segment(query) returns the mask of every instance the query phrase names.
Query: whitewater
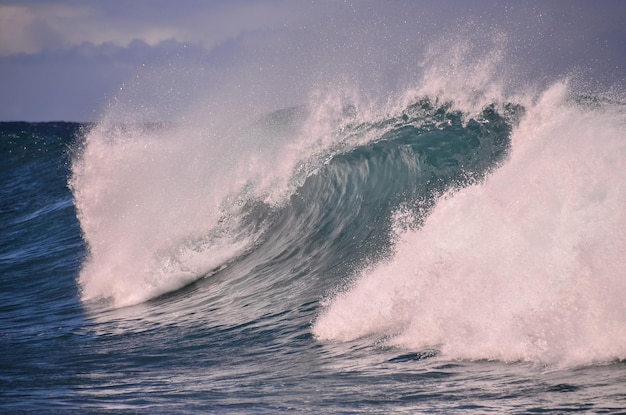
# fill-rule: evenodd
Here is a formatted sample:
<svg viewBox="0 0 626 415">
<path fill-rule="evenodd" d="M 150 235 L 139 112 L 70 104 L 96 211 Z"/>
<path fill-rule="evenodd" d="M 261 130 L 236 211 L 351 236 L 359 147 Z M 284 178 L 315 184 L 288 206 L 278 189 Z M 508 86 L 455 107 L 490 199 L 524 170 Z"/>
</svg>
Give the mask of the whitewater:
<svg viewBox="0 0 626 415">
<path fill-rule="evenodd" d="M 418 350 L 434 348 L 454 359 L 494 359 L 508 361 L 534 361 L 572 365 L 623 359 L 626 343 L 623 264 L 620 258 L 626 244 L 623 232 L 625 190 L 617 172 L 624 171 L 624 138 L 619 132 L 624 127 L 623 108 L 605 108 L 600 104 L 579 103 L 568 97 L 567 85 L 557 84 L 543 93 L 511 134 L 511 153 L 504 164 L 482 181 L 460 189 L 456 188 L 443 193 L 421 227 L 408 230 L 397 227 L 393 258 L 363 271 L 350 288 L 328 301 L 329 305 L 314 327 L 314 333 L 322 339 L 350 340 L 375 335 L 384 338 L 387 344 Z"/>
<path fill-rule="evenodd" d="M 195 86 L 176 95 L 170 87 L 185 83 L 180 68 L 146 75 L 136 84 L 124 86 L 96 123 L 2 123 L 2 235 L 0 257 L 3 279 L 1 337 L 0 407 L 11 413 L 493 413 L 620 413 L 626 406 L 626 209 L 626 104 L 619 90 L 590 92 L 577 74 L 521 82 L 508 57 L 508 37 L 498 31 L 478 45 L 463 34 L 428 45 L 405 80 L 392 87 L 343 76 L 305 81 L 307 91 L 292 102 L 272 93 L 264 75 L 221 74 L 207 96 L 194 87 L 215 75 L 185 73 Z M 154 100 L 156 88 L 169 92 Z"/>
</svg>

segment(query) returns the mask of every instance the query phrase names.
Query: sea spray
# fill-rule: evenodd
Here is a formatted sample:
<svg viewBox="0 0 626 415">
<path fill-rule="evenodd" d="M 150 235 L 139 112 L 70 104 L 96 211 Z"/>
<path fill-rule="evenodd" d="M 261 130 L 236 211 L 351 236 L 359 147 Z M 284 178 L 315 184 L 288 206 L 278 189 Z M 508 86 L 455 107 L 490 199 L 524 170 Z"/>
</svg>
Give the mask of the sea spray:
<svg viewBox="0 0 626 415">
<path fill-rule="evenodd" d="M 145 107 L 140 86 L 125 101 L 117 100 L 102 119 L 85 134 L 84 141 L 73 160 L 71 187 L 89 254 L 82 268 L 79 283 L 83 301 L 105 300 L 115 307 L 135 304 L 184 286 L 225 266 L 232 260 L 253 248 L 263 235 L 264 224 L 245 220 L 246 212 L 259 203 L 277 208 L 285 203 L 298 187 L 336 154 L 357 144 L 372 139 L 366 134 L 356 133 L 347 138 L 341 132 L 347 123 L 360 124 L 363 111 L 355 95 L 347 91 L 318 91 L 312 94 L 307 106 L 293 107 L 263 114 L 249 113 L 245 105 L 238 109 L 242 114 L 238 119 L 230 105 L 222 109 L 212 107 L 205 114 L 196 106 L 166 122 L 149 122 L 157 111 Z M 133 105 L 139 105 L 135 121 L 132 114 Z"/>
<path fill-rule="evenodd" d="M 194 240 L 208 236 L 210 230 L 216 227 L 220 218 L 220 181 L 214 175 L 222 166 L 208 158 L 202 158 L 198 150 L 205 146 L 200 137 L 172 128 L 146 128 L 142 126 L 116 126 L 100 124 L 88 133 L 83 149 L 73 168 L 72 187 L 84 237 L 89 247 L 89 258 L 82 268 L 80 283 L 84 299 L 104 297 L 113 299 L 116 305 L 123 305 L 142 301 L 163 291 L 162 285 L 172 288 L 172 284 L 183 284 L 190 279 L 175 276 L 161 282 L 155 268 L 161 267 L 154 256 L 157 252 L 174 254 L 176 249 L 188 245 Z M 192 271 L 192 279 L 199 272 L 207 271 L 221 263 L 208 260 L 206 265 Z M 185 146 L 178 141 L 184 137 Z"/>
<path fill-rule="evenodd" d="M 546 91 L 537 102 L 527 108 L 527 114 L 513 132 L 511 158 L 483 181 L 465 188 L 453 190 L 443 195 L 420 229 L 399 231 L 394 255 L 390 260 L 363 272 L 347 290 L 335 296 L 313 326 L 313 333 L 321 340 L 350 340 L 371 336 L 375 339 L 384 338 L 387 344 L 414 350 L 436 348 L 448 358 L 522 360 L 571 365 L 626 358 L 626 285 L 623 254 L 626 250 L 626 190 L 622 178 L 626 172 L 625 113 L 622 106 L 598 103 L 594 107 L 578 102 L 565 83 L 558 83 Z"/>
<path fill-rule="evenodd" d="M 420 69 L 414 65 L 416 57 L 405 49 L 412 36 L 376 58 L 366 53 L 374 43 L 362 41 L 374 35 L 362 27 L 359 41 L 351 30 L 338 37 L 330 58 L 320 62 L 310 50 L 303 54 L 297 37 L 286 45 L 266 32 L 271 47 L 262 51 L 246 43 L 245 59 L 235 68 L 197 62 L 185 64 L 169 61 L 162 67 L 140 67 L 135 78 L 122 85 L 98 123 L 86 135 L 84 144 L 73 163 L 70 183 L 89 254 L 78 277 L 83 301 L 107 297 L 115 307 L 141 302 L 180 287 L 213 272 L 261 242 L 264 225 L 244 220 L 246 205 L 258 203 L 282 207 L 303 183 L 335 157 L 378 139 L 404 122 L 398 115 L 431 92 L 415 88 L 415 71 L 437 72 L 433 67 L 450 64 L 436 59 Z M 492 52 L 476 54 L 466 41 L 460 49 L 452 49 L 454 86 L 463 89 L 469 73 L 474 90 L 484 88 L 496 62 L 501 62 L 502 36 L 487 34 L 484 38 Z M 435 107 L 445 106 L 449 96 L 430 95 Z M 403 74 L 401 78 L 381 76 L 388 70 Z M 395 56 L 392 69 L 385 55 Z M 426 76 L 427 84 L 434 85 L 433 76 Z M 411 49 L 420 50 L 422 42 L 416 42 Z M 462 56 L 475 55 L 469 61 Z M 285 57 L 285 47 L 292 53 Z M 463 71 L 468 65 L 475 70 Z M 483 110 L 474 105 L 477 114 Z"/>
</svg>

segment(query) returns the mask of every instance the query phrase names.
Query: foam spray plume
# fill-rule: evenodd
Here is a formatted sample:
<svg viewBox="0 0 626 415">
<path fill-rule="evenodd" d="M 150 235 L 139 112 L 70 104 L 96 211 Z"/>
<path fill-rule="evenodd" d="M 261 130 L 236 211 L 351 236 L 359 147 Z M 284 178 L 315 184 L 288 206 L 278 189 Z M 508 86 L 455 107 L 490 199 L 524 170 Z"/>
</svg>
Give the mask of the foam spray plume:
<svg viewBox="0 0 626 415">
<path fill-rule="evenodd" d="M 100 124 L 89 132 L 80 160 L 75 164 L 72 184 L 85 238 L 90 248 L 90 256 L 82 269 L 80 282 L 84 299 L 110 298 L 116 306 L 137 303 L 183 285 L 219 266 L 246 246 L 246 240 L 227 236 L 228 230 L 233 231 L 226 212 L 220 212 L 220 204 L 229 191 L 228 183 L 218 180 L 225 168 L 225 158 L 210 160 L 201 159 L 199 149 L 205 145 L 192 131 L 176 128 L 147 128 L 143 125 L 116 126 Z M 193 255 L 208 250 L 214 251 L 212 256 Z M 185 145 L 180 145 L 179 139 L 184 139 Z"/>
<path fill-rule="evenodd" d="M 229 262 L 253 248 L 263 233 L 263 224 L 245 225 L 246 209 L 257 203 L 280 206 L 307 177 L 314 172 L 340 137 L 329 133 L 334 130 L 345 105 L 344 99 L 322 93 L 313 94 L 317 103 L 309 108 L 299 107 L 270 111 L 259 105 L 252 108 L 240 101 L 249 97 L 245 94 L 236 98 L 230 93 L 237 88 L 228 85 L 220 91 L 211 90 L 210 101 L 196 97 L 182 107 L 181 100 L 165 96 L 165 109 L 158 110 L 159 100 L 148 106 L 144 90 L 156 80 L 151 78 L 148 85 L 140 85 L 109 108 L 103 119 L 87 132 L 84 143 L 73 163 L 73 175 L 70 183 L 89 254 L 81 271 L 79 282 L 83 301 L 103 300 L 116 308 L 136 304 L 177 289 L 226 266 Z M 156 123 L 164 113 L 169 121 Z M 177 113 L 168 112 L 173 104 Z"/>
</svg>

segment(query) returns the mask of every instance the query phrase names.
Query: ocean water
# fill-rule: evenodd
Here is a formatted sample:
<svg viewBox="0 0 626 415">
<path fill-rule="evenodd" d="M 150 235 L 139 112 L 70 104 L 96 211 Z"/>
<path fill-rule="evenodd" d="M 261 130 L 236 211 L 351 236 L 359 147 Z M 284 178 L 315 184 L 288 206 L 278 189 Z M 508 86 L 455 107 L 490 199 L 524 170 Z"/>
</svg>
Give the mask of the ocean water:
<svg viewBox="0 0 626 415">
<path fill-rule="evenodd" d="M 507 92 L 483 64 L 479 71 L 452 79 L 426 69 L 418 83 L 378 100 L 343 89 L 312 93 L 306 103 L 238 117 L 207 115 L 148 122 L 112 106 L 97 123 L 0 123 L 0 408 L 3 413 L 191 414 L 218 413 L 625 413 L 626 401 L 626 104 L 602 94 L 583 94 L 565 77 L 522 94 Z"/>
</svg>

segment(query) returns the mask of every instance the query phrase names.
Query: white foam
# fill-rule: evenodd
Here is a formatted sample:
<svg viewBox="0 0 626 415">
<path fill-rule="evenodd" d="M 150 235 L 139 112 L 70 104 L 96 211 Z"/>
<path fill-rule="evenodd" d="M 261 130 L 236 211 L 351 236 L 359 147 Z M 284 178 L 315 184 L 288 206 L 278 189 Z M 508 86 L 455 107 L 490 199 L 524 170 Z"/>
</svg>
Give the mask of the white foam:
<svg viewBox="0 0 626 415">
<path fill-rule="evenodd" d="M 626 183 L 626 112 L 622 106 L 593 108 L 568 101 L 568 86 L 560 82 L 545 92 L 513 133 L 511 158 L 484 182 L 444 195 L 420 230 L 400 231 L 395 254 L 391 260 L 364 272 L 349 289 L 335 297 L 314 325 L 313 331 L 319 339 L 345 341 L 367 336 L 386 337 L 389 344 L 411 349 L 439 348 L 449 358 L 524 360 L 564 364 L 578 364 L 626 357 L 626 259 Z"/>
<path fill-rule="evenodd" d="M 157 109 L 147 108 L 144 88 L 151 89 L 153 80 L 143 87 L 138 86 L 113 102 L 102 121 L 87 134 L 84 146 L 73 163 L 71 186 L 89 256 L 83 265 L 79 279 L 82 299 L 86 301 L 103 298 L 109 299 L 117 307 L 136 304 L 187 284 L 251 248 L 258 239 L 260 233 L 248 234 L 240 229 L 241 209 L 247 201 L 261 201 L 273 206 L 283 204 L 297 187 L 332 155 L 332 148 L 343 139 L 337 132 L 345 118 L 341 115 L 346 99 L 343 92 L 313 93 L 307 110 L 292 110 L 296 115 L 289 121 L 289 112 L 268 114 L 264 106 L 255 111 L 240 101 L 246 96 L 234 98 L 221 108 L 214 102 L 206 108 L 202 98 L 181 109 L 179 100 L 152 103 Z M 177 111 L 165 124 L 153 125 L 145 122 L 167 111 L 170 105 L 175 105 Z"/>
</svg>

